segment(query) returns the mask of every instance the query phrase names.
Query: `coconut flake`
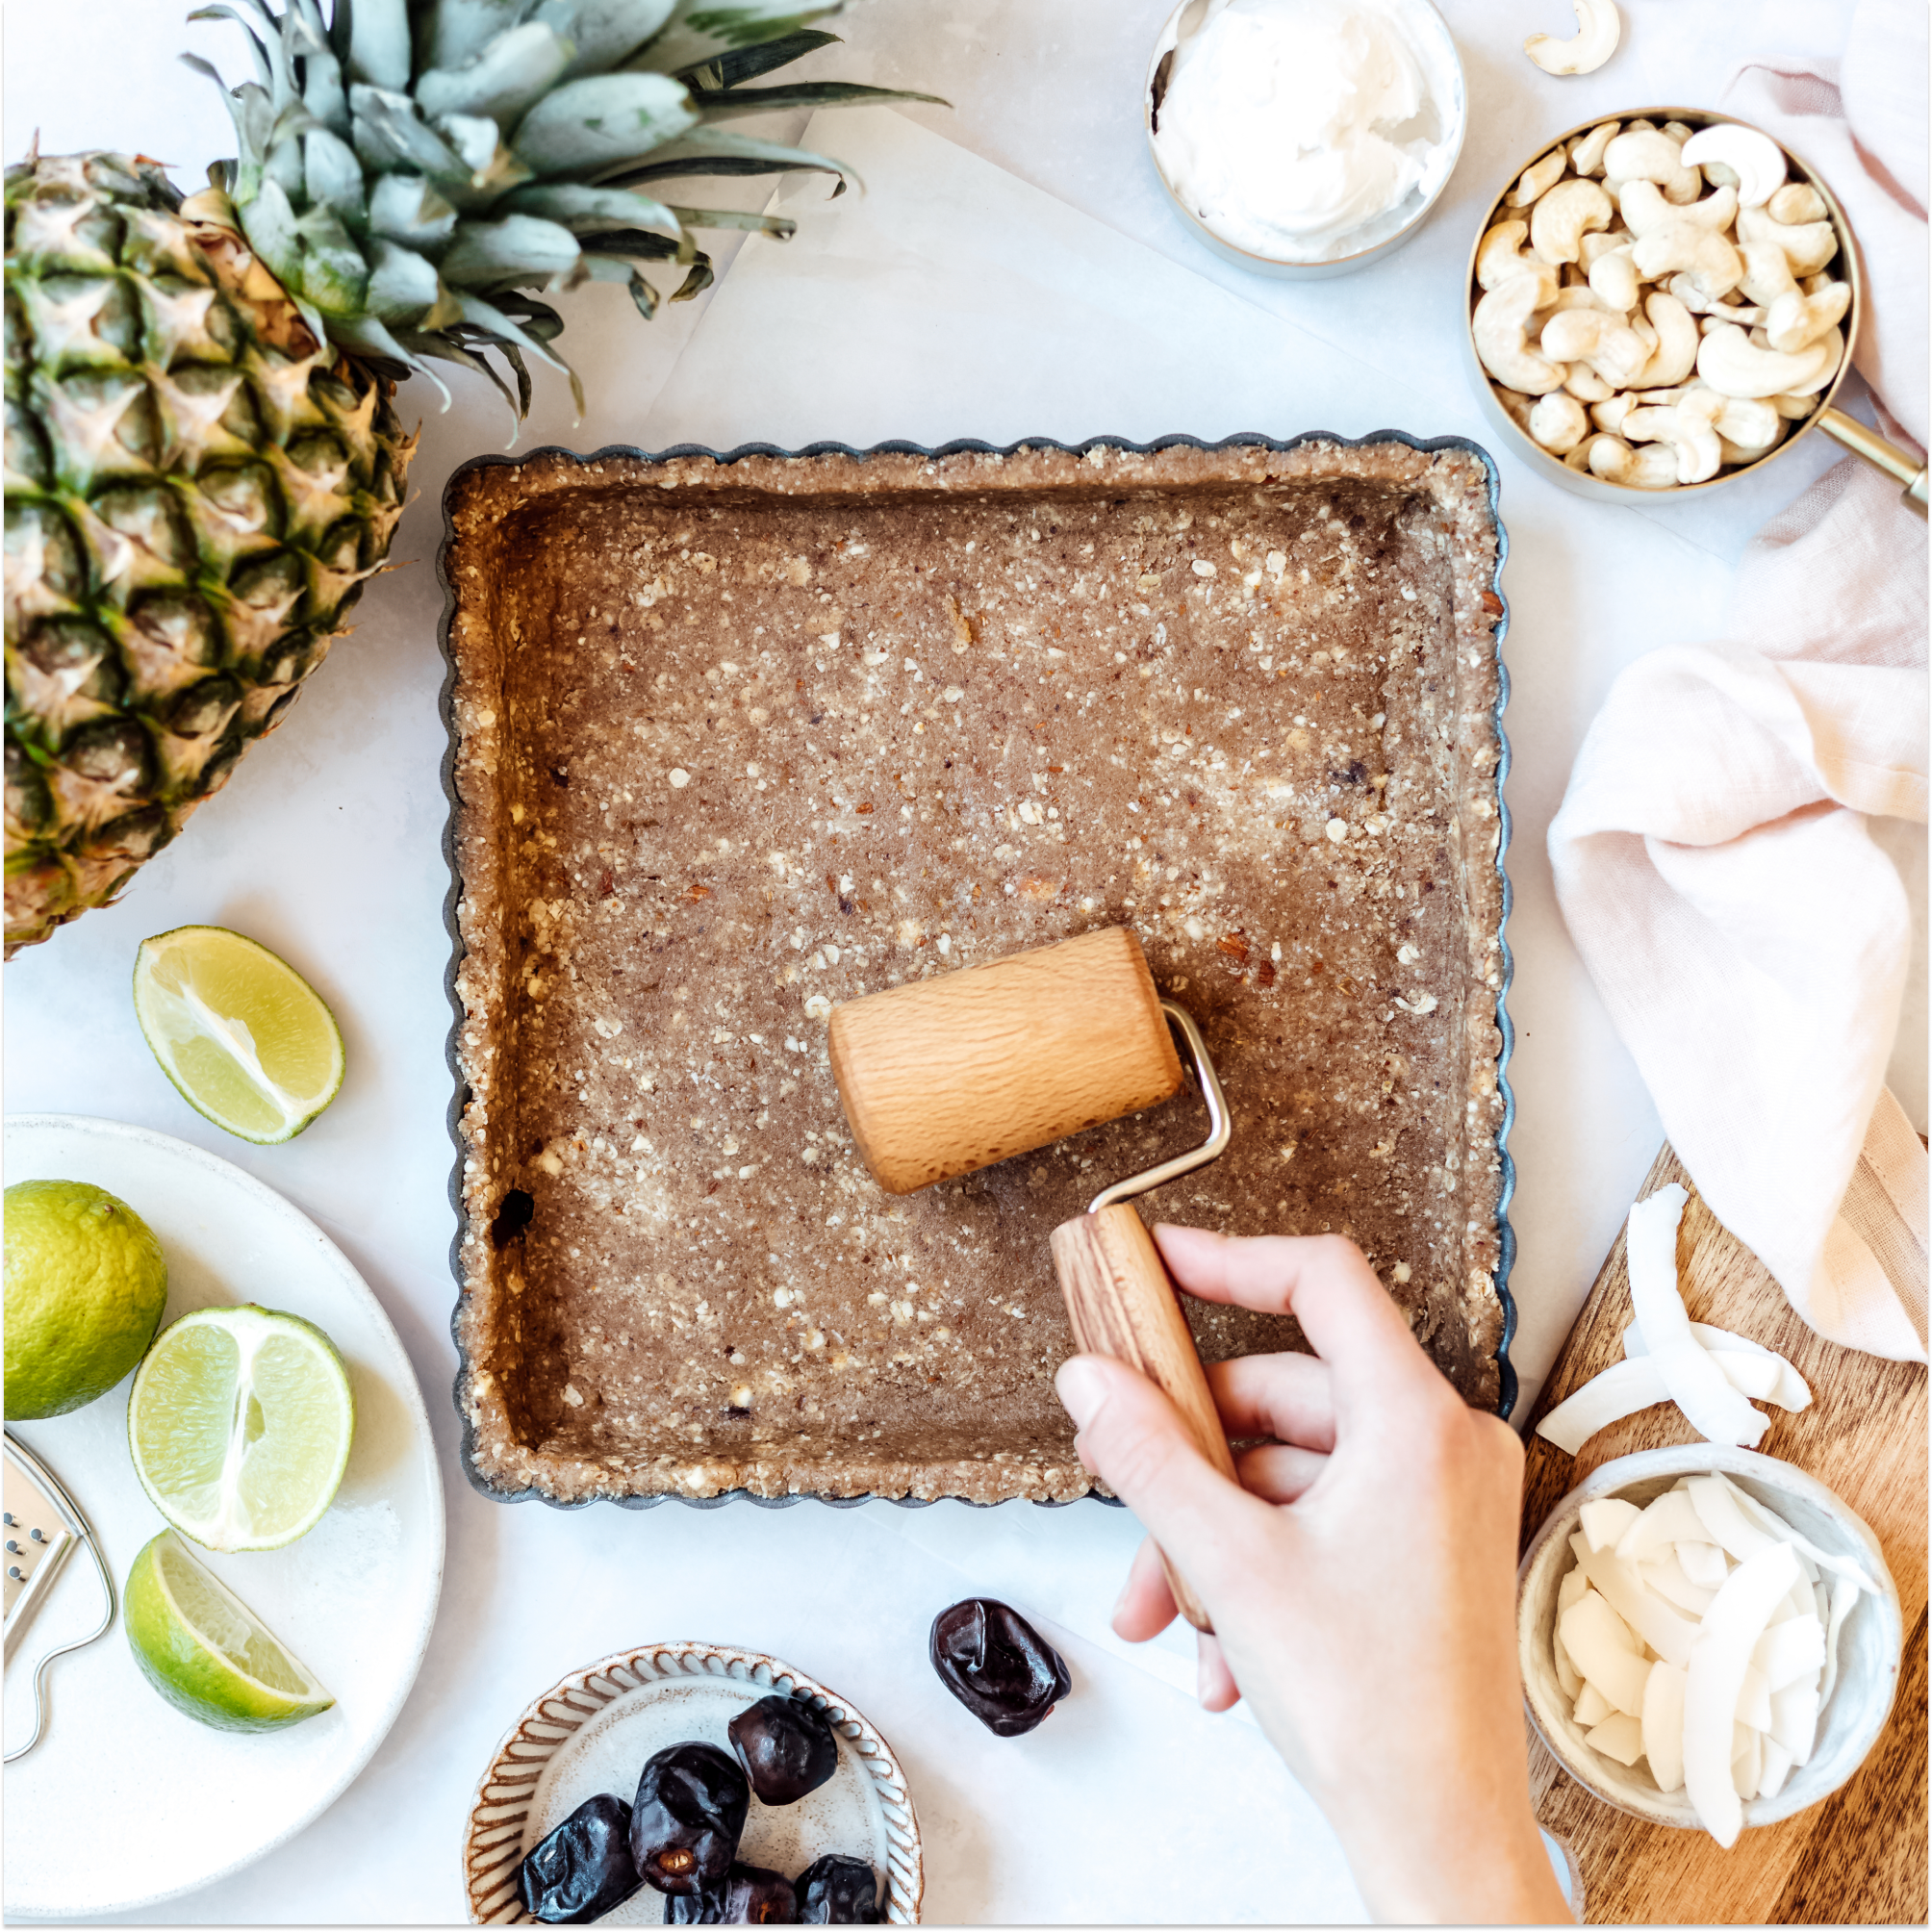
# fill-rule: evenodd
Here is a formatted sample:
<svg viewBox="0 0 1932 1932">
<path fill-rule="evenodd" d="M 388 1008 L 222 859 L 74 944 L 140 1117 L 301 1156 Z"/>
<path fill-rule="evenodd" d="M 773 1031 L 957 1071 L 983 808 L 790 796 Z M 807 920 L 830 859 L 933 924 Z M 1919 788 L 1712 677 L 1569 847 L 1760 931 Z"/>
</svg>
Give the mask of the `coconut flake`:
<svg viewBox="0 0 1932 1932">
<path fill-rule="evenodd" d="M 1573 1457 L 1590 1436 L 1620 1419 L 1669 1399 L 1660 1371 L 1646 1357 L 1619 1361 L 1590 1380 L 1551 1410 L 1537 1425 L 1537 1434 Z"/>
<path fill-rule="evenodd" d="M 1810 1407 L 1813 1397 L 1801 1374 L 1785 1357 L 1751 1338 L 1716 1326 L 1693 1321 L 1689 1325 L 1692 1338 L 1715 1355 L 1735 1386 L 1747 1395 L 1757 1395 L 1793 1412 Z M 1623 1344 L 1627 1359 L 1643 1359 L 1647 1354 L 1640 1323 L 1632 1322 L 1623 1332 Z M 1761 1375 L 1748 1371 L 1749 1386 L 1739 1355 L 1776 1365 L 1777 1374 L 1771 1387 L 1760 1388 Z"/>
<path fill-rule="evenodd" d="M 1729 1573 L 1724 1551 L 1713 1541 L 1700 1539 L 1696 1541 L 1681 1540 L 1674 1545 L 1673 1551 L 1684 1572 L 1693 1585 L 1715 1591 L 1721 1588 Z"/>
<path fill-rule="evenodd" d="M 1795 1616 L 1771 1625 L 1753 1650 L 1752 1663 L 1765 1679 L 1767 1694 L 1802 1678 L 1815 1678 L 1826 1663 L 1826 1633 L 1814 1614 Z M 1759 1728 L 1769 1729 L 1768 1721 Z"/>
<path fill-rule="evenodd" d="M 1684 1738 L 1685 1787 L 1693 1808 L 1713 1838 L 1726 1849 L 1735 1843 L 1742 1824 L 1741 1803 L 1731 1773 L 1734 1717 L 1751 1654 L 1777 1605 L 1798 1579 L 1795 1552 L 1782 1543 L 1769 1545 L 1745 1558 L 1730 1575 L 1697 1631 L 1687 1670 Z"/>
<path fill-rule="evenodd" d="M 1662 1661 L 1653 1665 L 1646 1683 L 1641 1716 L 1644 1754 L 1659 1791 L 1667 1793 L 1683 1787 L 1683 1731 L 1687 1672 Z"/>
<path fill-rule="evenodd" d="M 1591 1590 L 1561 1617 L 1559 1626 L 1564 1645 L 1587 1686 L 1594 1687 L 1613 1708 L 1635 1717 L 1640 1711 L 1647 1666 L 1638 1652 L 1637 1640 L 1605 1599 Z"/>
<path fill-rule="evenodd" d="M 1771 1723 L 1770 1689 L 1765 1674 L 1752 1663 L 1747 1663 L 1735 1714 L 1736 1720 L 1760 1732 L 1769 1731 Z"/>
<path fill-rule="evenodd" d="M 1768 1418 L 1733 1387 L 1708 1351 L 1695 1340 L 1679 1290 L 1676 1264 L 1676 1235 L 1688 1194 L 1680 1184 L 1670 1183 L 1632 1206 L 1626 1227 L 1626 1260 L 1632 1302 L 1648 1358 L 1655 1362 L 1669 1395 L 1698 1433 L 1714 1442 L 1755 1448 L 1768 1425 Z"/>
<path fill-rule="evenodd" d="M 1608 1497 L 1585 1503 L 1580 1510 L 1581 1529 L 1592 1552 L 1617 1548 L 1620 1538 L 1638 1519 L 1640 1513 L 1635 1504 L 1621 1498 Z"/>
<path fill-rule="evenodd" d="M 1818 1685 L 1800 1681 L 1771 1693 L 1772 1721 L 1769 1735 L 1791 1754 L 1793 1764 L 1801 1766 L 1809 1762 L 1815 1744 L 1818 1722 L 1822 1702 Z"/>
<path fill-rule="evenodd" d="M 1850 1559 L 1826 1553 L 1719 1471 L 1716 1478 L 1736 1501 L 1741 1514 L 1767 1534 L 1781 1539 L 1789 1540 L 1809 1563 L 1847 1580 L 1858 1588 L 1875 1595 L 1878 1588 L 1862 1567 Z"/>
<path fill-rule="evenodd" d="M 1614 1706 L 1592 1683 L 1585 1682 L 1575 1704 L 1573 1712 L 1574 1720 L 1587 1731 L 1602 1721 L 1614 1712 Z"/>
<path fill-rule="evenodd" d="M 1627 1767 L 1633 1766 L 1644 1754 L 1643 1738 L 1640 1722 L 1637 1717 L 1614 1711 L 1587 1733 L 1586 1741 L 1592 1747 Z"/>
<path fill-rule="evenodd" d="M 1731 1557 L 1741 1563 L 1765 1549 L 1780 1543 L 1788 1543 L 1788 1538 L 1775 1538 L 1745 1519 L 1736 1501 L 1734 1492 L 1717 1476 L 1695 1478 L 1689 1491 L 1696 1512 L 1711 1536 Z"/>
<path fill-rule="evenodd" d="M 1767 1737 L 1762 1743 L 1763 1766 L 1756 1795 L 1761 1798 L 1774 1797 L 1781 1788 L 1793 1764 L 1792 1756 L 1772 1738 Z"/>
<path fill-rule="evenodd" d="M 1634 1565 L 1626 1564 L 1609 1551 L 1591 1552 L 1581 1533 L 1571 1537 L 1571 1544 L 1594 1589 L 1599 1592 L 1615 1614 L 1661 1657 L 1680 1666 L 1687 1665 L 1698 1626 L 1645 1588 Z"/>
<path fill-rule="evenodd" d="M 1661 1493 L 1633 1519 L 1617 1542 L 1615 1554 L 1626 1561 L 1640 1561 L 1660 1556 L 1674 1540 L 1710 1541 L 1709 1534 L 1686 1492 L 1673 1489 Z"/>
<path fill-rule="evenodd" d="M 1825 1636 L 1825 1654 L 1823 1675 L 1818 1700 L 1821 1707 L 1831 1694 L 1838 1675 L 1838 1647 L 1840 1633 L 1859 1592 L 1857 1587 L 1848 1579 L 1839 1577 L 1832 1582 L 1829 1592 L 1830 1612 Z"/>
<path fill-rule="evenodd" d="M 1639 1562 L 1638 1574 L 1647 1588 L 1655 1591 L 1674 1606 L 1695 1617 L 1700 1617 L 1715 1598 L 1716 1589 L 1695 1586 L 1686 1575 L 1676 1556 L 1667 1549 L 1663 1557 Z"/>
</svg>

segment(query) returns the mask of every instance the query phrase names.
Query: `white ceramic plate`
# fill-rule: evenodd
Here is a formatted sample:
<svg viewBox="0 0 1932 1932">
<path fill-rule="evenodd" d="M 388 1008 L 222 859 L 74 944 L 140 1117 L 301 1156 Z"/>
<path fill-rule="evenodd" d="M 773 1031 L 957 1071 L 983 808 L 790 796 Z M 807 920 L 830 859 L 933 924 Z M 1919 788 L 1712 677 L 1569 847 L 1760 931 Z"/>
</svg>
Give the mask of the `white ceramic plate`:
<svg viewBox="0 0 1932 1932">
<path fill-rule="evenodd" d="M 357 1406 L 357 1431 L 345 1477 L 332 1509 L 308 1536 L 281 1552 L 201 1556 L 313 1669 L 339 1700 L 331 1711 L 283 1733 L 241 1737 L 204 1727 L 163 1702 L 138 1671 L 119 1623 L 97 1643 L 51 1665 L 49 1736 L 5 1773 L 5 1907 L 8 1915 L 92 1917 L 173 1898 L 236 1871 L 298 1832 L 330 1805 L 362 1769 L 398 1715 L 425 1651 L 440 1591 L 445 1538 L 441 1483 L 424 1406 L 404 1349 L 375 1297 L 340 1251 L 292 1205 L 231 1164 L 170 1136 L 77 1115 L 33 1115 L 5 1123 L 5 1182 L 49 1177 L 91 1182 L 127 1201 L 157 1233 L 170 1265 L 166 1321 L 200 1306 L 255 1302 L 314 1320 L 346 1359 Z M 58 1419 L 9 1425 L 64 1483 L 99 1536 L 118 1588 L 138 1551 L 165 1525 L 135 1478 L 125 1438 L 129 1379 L 94 1404 Z M 45 1649 L 99 1620 L 99 1580 L 83 1552 L 70 1561 L 5 1671 L 7 1748 L 22 1742 L 32 1728 L 31 1665 Z"/>
<path fill-rule="evenodd" d="M 465 1883 L 472 1922 L 528 1923 L 516 1885 L 521 1859 L 586 1799 L 609 1792 L 630 1802 L 645 1762 L 656 1752 L 687 1740 L 711 1743 L 730 1754 L 727 1724 L 745 1707 L 775 1691 L 801 1697 L 827 1714 L 839 1741 L 839 1767 L 827 1783 L 791 1806 L 768 1807 L 752 1799 L 740 1847 L 742 1861 L 796 1877 L 821 1856 L 835 1853 L 870 1861 L 885 1892 L 885 1923 L 918 1924 L 924 1881 L 920 1833 L 902 1770 L 885 1739 L 837 1693 L 770 1656 L 707 1643 L 672 1642 L 618 1653 L 568 1677 L 533 1702 L 506 1736 L 479 1783 L 464 1834 Z M 615 1925 L 660 1924 L 665 1911 L 664 1895 L 646 1886 L 597 1922 Z"/>
</svg>

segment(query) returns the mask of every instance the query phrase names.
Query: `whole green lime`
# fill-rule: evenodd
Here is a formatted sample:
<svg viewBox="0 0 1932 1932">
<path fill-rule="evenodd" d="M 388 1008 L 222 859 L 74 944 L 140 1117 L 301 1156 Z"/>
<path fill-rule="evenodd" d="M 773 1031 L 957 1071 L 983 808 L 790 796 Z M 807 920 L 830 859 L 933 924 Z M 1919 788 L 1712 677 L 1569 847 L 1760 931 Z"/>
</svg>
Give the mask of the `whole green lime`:
<svg viewBox="0 0 1932 1932">
<path fill-rule="evenodd" d="M 156 1333 L 166 1300 L 167 1271 L 162 1247 L 148 1227 L 128 1205 L 98 1186 L 79 1182 L 46 1180 L 18 1182 L 5 1189 L 5 1415 L 9 1421 L 40 1419 L 76 1410 L 109 1391 L 139 1363 Z"/>
</svg>

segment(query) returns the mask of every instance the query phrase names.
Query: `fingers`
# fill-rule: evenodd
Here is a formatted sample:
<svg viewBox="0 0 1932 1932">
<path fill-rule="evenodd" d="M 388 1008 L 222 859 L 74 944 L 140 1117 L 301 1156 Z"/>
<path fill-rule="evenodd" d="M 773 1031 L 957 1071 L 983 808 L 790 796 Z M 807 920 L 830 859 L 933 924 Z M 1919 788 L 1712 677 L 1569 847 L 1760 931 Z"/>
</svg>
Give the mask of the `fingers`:
<svg viewBox="0 0 1932 1932">
<path fill-rule="evenodd" d="M 1242 1450 L 1235 1455 L 1236 1476 L 1245 1490 L 1272 1504 L 1292 1504 L 1301 1498 L 1329 1465 L 1329 1457 L 1301 1447 L 1272 1444 Z"/>
<path fill-rule="evenodd" d="M 1152 1538 L 1144 1538 L 1136 1552 L 1127 1581 L 1110 1620 L 1115 1633 L 1128 1642 L 1143 1642 L 1159 1634 L 1179 1614 L 1166 1578 L 1158 1547 Z"/>
<path fill-rule="evenodd" d="M 1276 1513 L 1220 1474 L 1203 1456 L 1170 1400 L 1151 1381 L 1124 1363 L 1103 1356 L 1079 1355 L 1060 1364 L 1055 1386 L 1079 1432 L 1076 1446 L 1083 1462 L 1115 1490 L 1205 1600 L 1211 1614 L 1217 1588 L 1240 1586 L 1255 1539 L 1271 1534 Z"/>
<path fill-rule="evenodd" d="M 1209 1231 L 1162 1225 L 1154 1229 L 1155 1237 L 1177 1283 L 1198 1297 L 1267 1312 L 1294 1314 L 1314 1349 L 1331 1369 L 1338 1408 L 1350 1399 L 1385 1403 L 1392 1390 L 1426 1385 L 1440 1380 L 1411 1334 L 1406 1321 L 1355 1244 L 1338 1236 L 1286 1237 L 1228 1237 Z"/>
<path fill-rule="evenodd" d="M 1335 1447 L 1334 1394 L 1330 1370 L 1318 1358 L 1294 1352 L 1232 1359 L 1207 1367 L 1208 1381 L 1229 1436 L 1234 1440 L 1262 1437 L 1326 1453 Z"/>
<path fill-rule="evenodd" d="M 1202 1707 L 1211 1713 L 1225 1712 L 1239 1700 L 1240 1692 L 1215 1637 L 1197 1633 L 1197 1694 Z"/>
</svg>

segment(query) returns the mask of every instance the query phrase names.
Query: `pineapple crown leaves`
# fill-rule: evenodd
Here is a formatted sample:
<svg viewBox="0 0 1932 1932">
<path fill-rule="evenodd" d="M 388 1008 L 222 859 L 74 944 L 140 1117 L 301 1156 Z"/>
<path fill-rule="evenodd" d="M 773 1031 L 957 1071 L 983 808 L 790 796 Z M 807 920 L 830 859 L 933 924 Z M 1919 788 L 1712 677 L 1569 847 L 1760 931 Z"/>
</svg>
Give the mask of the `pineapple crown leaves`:
<svg viewBox="0 0 1932 1932">
<path fill-rule="evenodd" d="M 766 175 L 802 169 L 831 174 L 841 194 L 852 171 L 826 155 L 739 133 L 722 123 L 775 110 L 938 97 L 841 82 L 750 85 L 838 38 L 811 24 L 839 11 L 835 0 L 339 0 L 325 19 L 322 0 L 242 0 L 201 7 L 191 19 L 231 21 L 243 31 L 255 76 L 230 89 L 207 60 L 182 58 L 223 89 L 239 154 L 211 169 L 212 191 L 192 198 L 186 212 L 238 227 L 315 332 L 395 380 L 422 372 L 449 398 L 428 363 L 446 361 L 486 374 L 521 418 L 530 406 L 529 360 L 565 373 L 582 412 L 582 387 L 552 347 L 563 318 L 538 296 L 595 281 L 622 282 L 646 318 L 661 302 L 640 264 L 661 263 L 684 271 L 671 300 L 689 299 L 712 281 L 712 263 L 694 237 L 702 228 L 746 230 L 789 239 L 790 218 L 659 199 L 663 185 L 680 177 Z M 516 396 L 489 359 L 494 352 L 516 379 Z"/>
</svg>

